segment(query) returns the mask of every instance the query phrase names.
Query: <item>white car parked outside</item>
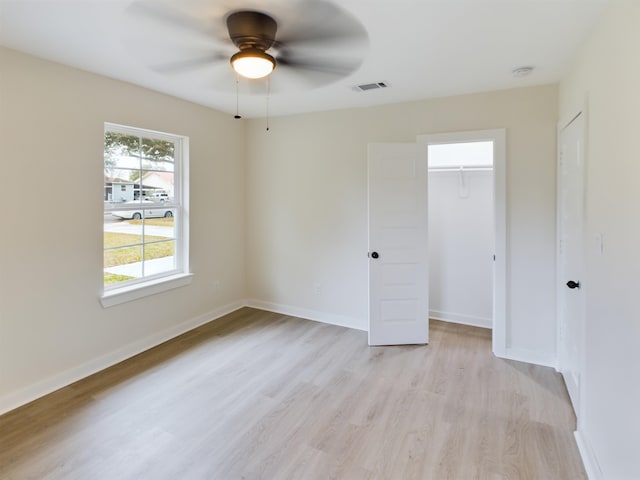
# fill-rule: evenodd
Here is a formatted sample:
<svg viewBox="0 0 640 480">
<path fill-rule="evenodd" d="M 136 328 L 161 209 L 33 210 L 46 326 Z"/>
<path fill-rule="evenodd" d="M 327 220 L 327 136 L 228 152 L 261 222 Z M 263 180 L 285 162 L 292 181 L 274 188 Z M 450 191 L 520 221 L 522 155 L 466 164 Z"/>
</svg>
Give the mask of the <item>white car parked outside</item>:
<svg viewBox="0 0 640 480">
<path fill-rule="evenodd" d="M 174 209 L 165 208 L 162 204 L 148 200 L 135 200 L 123 203 L 122 205 L 129 205 L 139 207 L 131 210 L 121 210 L 109 212 L 114 216 L 124 219 L 140 219 L 144 216 L 145 218 L 174 217 Z"/>
</svg>

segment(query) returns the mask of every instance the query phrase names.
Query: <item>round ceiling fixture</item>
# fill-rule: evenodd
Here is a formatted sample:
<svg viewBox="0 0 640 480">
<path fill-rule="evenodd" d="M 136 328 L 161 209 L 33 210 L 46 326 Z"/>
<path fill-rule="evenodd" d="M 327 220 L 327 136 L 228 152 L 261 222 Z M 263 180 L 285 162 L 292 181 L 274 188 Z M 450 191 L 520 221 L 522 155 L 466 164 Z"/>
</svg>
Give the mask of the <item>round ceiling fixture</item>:
<svg viewBox="0 0 640 480">
<path fill-rule="evenodd" d="M 525 77 L 532 73 L 535 67 L 531 66 L 522 66 L 524 67 L 519 67 L 512 70 L 512 73 L 514 77 L 519 78 Z"/>
<path fill-rule="evenodd" d="M 252 47 L 239 51 L 230 58 L 230 62 L 235 72 L 244 77 L 251 79 L 257 79 L 265 77 L 273 71 L 276 65 L 274 57 L 257 48 Z"/>
</svg>

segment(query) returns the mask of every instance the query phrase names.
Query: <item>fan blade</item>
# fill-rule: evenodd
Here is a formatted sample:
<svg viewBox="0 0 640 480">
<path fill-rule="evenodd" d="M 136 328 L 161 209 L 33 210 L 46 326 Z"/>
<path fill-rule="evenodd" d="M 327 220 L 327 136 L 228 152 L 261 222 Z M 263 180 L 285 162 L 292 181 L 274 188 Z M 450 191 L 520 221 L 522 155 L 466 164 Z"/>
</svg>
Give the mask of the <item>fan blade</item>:
<svg viewBox="0 0 640 480">
<path fill-rule="evenodd" d="M 220 53 L 214 53 L 206 56 L 154 65 L 150 66 L 151 69 L 159 73 L 170 74 L 176 74 L 207 67 L 222 61 L 228 61 L 228 57 Z"/>
<path fill-rule="evenodd" d="M 348 75 L 357 69 L 362 61 L 354 61 L 331 59 L 322 59 L 318 58 L 312 59 L 308 58 L 304 59 L 294 59 L 283 56 L 277 58 L 277 63 L 278 67 L 287 67 L 298 70 L 304 70 L 342 77 Z"/>
<path fill-rule="evenodd" d="M 221 29 L 217 29 L 213 22 L 204 21 L 204 19 L 189 15 L 174 7 L 169 6 L 160 2 L 154 2 L 147 0 L 138 0 L 131 3 L 126 11 L 134 16 L 151 19 L 166 24 L 176 26 L 190 33 L 196 33 L 206 35 L 207 38 L 220 37 Z"/>
<path fill-rule="evenodd" d="M 282 66 L 282 68 L 271 76 L 269 80 L 269 91 L 273 94 L 289 93 L 307 91 L 322 87 L 338 81 L 343 76 L 323 71 L 319 71 L 315 70 Z M 252 93 L 262 93 L 259 91 L 252 91 Z"/>
<path fill-rule="evenodd" d="M 280 25 L 277 37 L 277 45 L 290 46 L 325 46 L 329 43 L 347 45 L 361 45 L 369 40 L 365 29 L 356 18 L 335 4 L 320 0 L 309 0 L 301 4 L 299 15 L 287 22 Z"/>
</svg>

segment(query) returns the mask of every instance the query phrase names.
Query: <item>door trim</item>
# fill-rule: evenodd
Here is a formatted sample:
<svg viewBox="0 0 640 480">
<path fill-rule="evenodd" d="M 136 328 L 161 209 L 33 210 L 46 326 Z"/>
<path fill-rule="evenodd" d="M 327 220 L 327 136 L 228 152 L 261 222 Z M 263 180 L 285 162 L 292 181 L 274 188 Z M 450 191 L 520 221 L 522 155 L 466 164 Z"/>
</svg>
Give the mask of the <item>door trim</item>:
<svg viewBox="0 0 640 480">
<path fill-rule="evenodd" d="M 419 135 L 416 138 L 420 154 L 426 158 L 428 145 L 448 143 L 463 143 L 475 141 L 494 141 L 494 165 L 493 169 L 494 185 L 495 253 L 496 257 L 494 264 L 493 312 L 492 345 L 493 353 L 499 357 L 506 357 L 508 346 L 508 326 L 506 320 L 506 316 L 508 300 L 507 287 L 507 239 L 506 176 L 506 129 L 492 129 L 490 130 L 482 130 Z"/>
</svg>

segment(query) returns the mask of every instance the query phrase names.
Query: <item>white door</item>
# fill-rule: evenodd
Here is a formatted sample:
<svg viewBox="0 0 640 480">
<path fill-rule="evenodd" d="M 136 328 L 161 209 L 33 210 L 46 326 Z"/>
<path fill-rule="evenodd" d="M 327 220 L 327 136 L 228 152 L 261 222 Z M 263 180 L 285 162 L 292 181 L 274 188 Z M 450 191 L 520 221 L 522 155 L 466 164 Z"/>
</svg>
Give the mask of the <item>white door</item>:
<svg viewBox="0 0 640 480">
<path fill-rule="evenodd" d="M 425 157 L 418 154 L 418 145 L 414 144 L 369 144 L 368 173 L 369 203 L 369 345 L 423 344 L 428 342 L 428 311 L 427 224 L 427 162 Z"/>
<path fill-rule="evenodd" d="M 585 299 L 583 279 L 584 275 L 583 240 L 584 191 L 584 115 L 580 114 L 561 131 L 560 139 L 559 192 L 559 309 L 559 332 L 558 353 L 560 369 L 566 384 L 577 416 L 579 413 L 580 395 L 585 336 Z"/>
</svg>

